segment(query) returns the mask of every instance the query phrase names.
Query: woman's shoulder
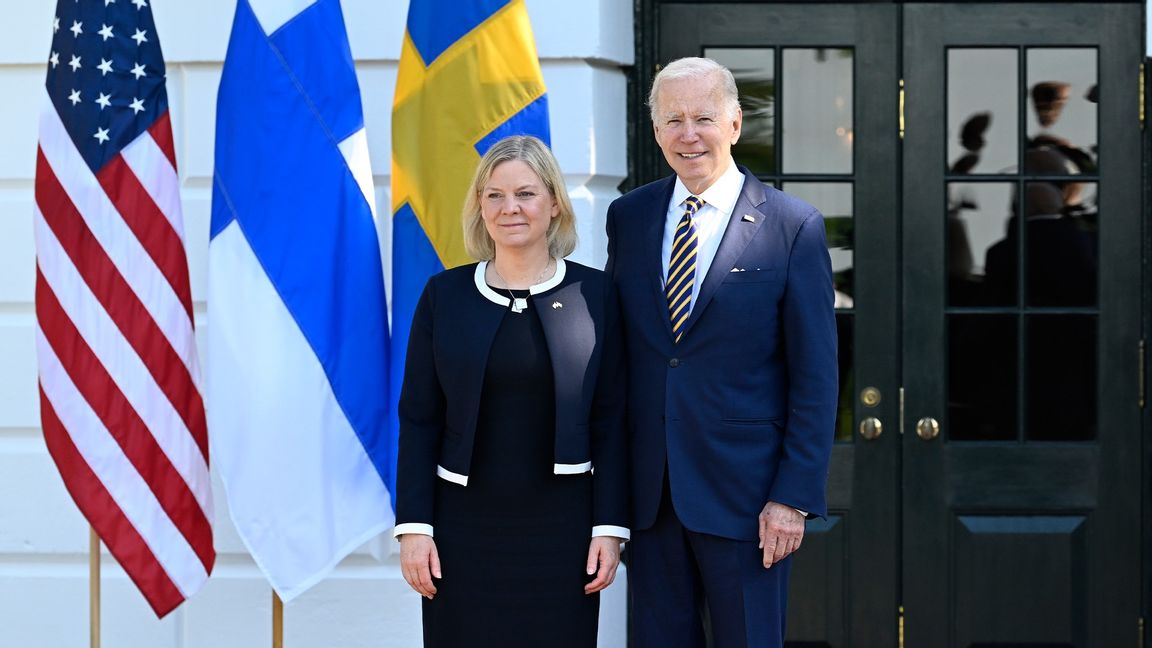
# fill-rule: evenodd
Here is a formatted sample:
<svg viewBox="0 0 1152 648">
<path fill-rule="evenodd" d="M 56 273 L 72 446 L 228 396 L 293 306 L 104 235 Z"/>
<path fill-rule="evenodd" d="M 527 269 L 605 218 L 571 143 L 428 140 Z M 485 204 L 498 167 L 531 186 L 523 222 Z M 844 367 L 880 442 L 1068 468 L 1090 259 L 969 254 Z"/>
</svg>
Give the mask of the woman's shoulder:
<svg viewBox="0 0 1152 648">
<path fill-rule="evenodd" d="M 614 290 L 611 278 L 607 273 L 602 270 L 565 259 L 565 275 L 561 285 L 565 286 L 580 285 L 582 290 L 592 290 L 599 293 L 611 294 Z"/>
<path fill-rule="evenodd" d="M 474 262 L 444 270 L 432 276 L 428 279 L 428 286 L 437 289 L 454 289 L 458 286 L 465 286 L 473 284 L 475 272 L 478 264 Z"/>
<path fill-rule="evenodd" d="M 603 270 L 597 269 L 565 258 L 565 279 L 578 280 L 595 280 L 606 281 L 608 276 Z"/>
</svg>

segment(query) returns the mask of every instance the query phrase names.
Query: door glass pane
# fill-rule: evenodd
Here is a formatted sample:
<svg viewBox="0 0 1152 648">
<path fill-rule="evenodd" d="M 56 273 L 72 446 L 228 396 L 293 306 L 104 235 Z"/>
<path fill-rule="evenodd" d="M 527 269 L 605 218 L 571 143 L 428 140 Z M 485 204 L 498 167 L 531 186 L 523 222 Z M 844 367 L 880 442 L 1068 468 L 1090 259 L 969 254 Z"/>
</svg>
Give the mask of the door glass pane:
<svg viewBox="0 0 1152 648">
<path fill-rule="evenodd" d="M 784 49 L 782 56 L 782 133 L 783 173 L 852 173 L 853 149 L 853 49 L 816 48 L 812 49 Z"/>
<path fill-rule="evenodd" d="M 1096 437 L 1096 315 L 1031 315 L 1027 321 L 1027 354 L 1025 382 L 1027 386 L 1027 438 L 1031 440 L 1090 440 Z"/>
<path fill-rule="evenodd" d="M 1025 157 L 1025 173 L 1048 175 L 1079 174 L 1095 174 L 1097 167 L 1097 53 L 1095 49 L 1081 48 L 1075 49 L 1033 48 L 1026 51 L 1026 78 L 1029 90 L 1029 108 L 1027 115 L 1028 151 Z"/>
<path fill-rule="evenodd" d="M 1025 203 L 1026 223 L 1027 301 L 1030 306 L 1053 307 L 1060 306 L 1091 307 L 1097 304 L 1098 262 L 1097 225 L 1095 203 L 1096 183 L 1063 183 L 1034 182 L 1026 184 Z"/>
<path fill-rule="evenodd" d="M 781 184 L 781 189 L 817 208 L 824 215 L 827 243 L 832 264 L 838 339 L 838 364 L 840 385 L 835 438 L 839 442 L 851 442 L 853 438 L 855 395 L 853 363 L 853 315 L 850 310 L 854 307 L 853 277 L 854 273 L 853 260 L 854 225 L 853 216 L 853 185 L 847 182 L 827 183 L 803 182 L 787 182 Z"/>
<path fill-rule="evenodd" d="M 948 316 L 948 422 L 944 427 L 950 440 L 1016 440 L 1017 433 L 1017 320 L 1015 315 L 953 314 Z"/>
<path fill-rule="evenodd" d="M 947 171 L 952 174 L 990 174 L 1014 172 L 1018 165 L 1018 78 L 1017 49 L 949 48 L 947 62 Z"/>
<path fill-rule="evenodd" d="M 946 265 L 948 276 L 948 306 L 993 306 L 1014 305 L 1018 303 L 1016 281 L 1018 250 L 1018 236 L 1012 214 L 1014 210 L 1014 183 L 999 182 L 989 183 L 955 182 L 948 184 L 948 205 L 946 228 Z"/>
<path fill-rule="evenodd" d="M 783 190 L 816 207 L 824 215 L 827 241 L 834 275 L 835 305 L 837 309 L 852 308 L 854 304 L 853 273 L 854 222 L 853 217 L 853 185 L 847 182 L 833 183 L 787 182 L 782 185 Z"/>
<path fill-rule="evenodd" d="M 851 442 L 854 438 L 853 432 L 855 396 L 855 386 L 853 366 L 854 348 L 853 326 L 854 320 L 853 314 L 849 312 L 838 312 L 836 316 L 838 344 L 838 358 L 839 386 L 835 438 L 836 442 Z"/>
<path fill-rule="evenodd" d="M 749 168 L 755 175 L 768 175 L 776 173 L 775 150 L 775 51 L 771 48 L 704 48 L 704 55 L 727 67 L 732 72 L 737 84 L 743 115 L 742 130 L 739 140 L 732 150 L 735 160 Z"/>
</svg>

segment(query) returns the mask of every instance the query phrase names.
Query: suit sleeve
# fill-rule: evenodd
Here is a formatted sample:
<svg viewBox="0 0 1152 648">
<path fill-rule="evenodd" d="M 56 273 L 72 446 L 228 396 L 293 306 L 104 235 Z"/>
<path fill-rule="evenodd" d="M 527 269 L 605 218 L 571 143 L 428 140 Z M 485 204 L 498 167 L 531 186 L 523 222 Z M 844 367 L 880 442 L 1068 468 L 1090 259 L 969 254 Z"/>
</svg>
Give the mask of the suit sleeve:
<svg viewBox="0 0 1152 648">
<path fill-rule="evenodd" d="M 831 263 L 826 244 L 823 217 L 813 209 L 801 224 L 789 257 L 786 286 L 781 315 L 788 374 L 788 418 L 784 436 L 782 457 L 770 494 L 770 500 L 822 517 L 826 515 L 826 482 L 834 432 L 838 387 L 837 343 Z"/>
<path fill-rule="evenodd" d="M 396 514 L 397 534 L 405 532 L 424 532 L 430 535 L 434 521 L 434 494 L 438 453 L 446 420 L 446 402 L 436 370 L 433 341 L 434 285 L 430 279 L 420 298 L 413 317 L 406 357 L 404 377 L 398 408 L 400 426 L 397 473 Z"/>
<path fill-rule="evenodd" d="M 614 285 L 615 281 L 614 267 L 616 261 L 615 210 L 616 202 L 614 200 L 609 206 L 605 224 L 607 239 L 607 260 L 604 270 L 610 280 Z"/>
<path fill-rule="evenodd" d="M 616 292 L 606 276 L 604 314 L 604 342 L 592 408 L 591 425 L 592 460 L 594 468 L 593 479 L 593 535 L 608 535 L 628 539 L 630 534 L 628 462 L 625 413 L 626 387 L 623 363 L 623 340 Z"/>
</svg>

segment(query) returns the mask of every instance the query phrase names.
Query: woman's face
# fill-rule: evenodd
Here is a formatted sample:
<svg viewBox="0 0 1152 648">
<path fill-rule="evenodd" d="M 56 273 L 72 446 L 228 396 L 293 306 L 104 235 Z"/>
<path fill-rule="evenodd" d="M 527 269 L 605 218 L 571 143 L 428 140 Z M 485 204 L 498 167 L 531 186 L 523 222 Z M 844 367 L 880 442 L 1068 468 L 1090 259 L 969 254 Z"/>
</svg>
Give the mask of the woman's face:
<svg viewBox="0 0 1152 648">
<path fill-rule="evenodd" d="M 538 246 L 544 249 L 548 247 L 547 232 L 552 218 L 558 217 L 559 211 L 558 203 L 534 171 L 523 161 L 511 160 L 497 164 L 488 181 L 480 190 L 480 202 L 483 220 L 497 251 L 514 249 L 531 250 Z"/>
</svg>

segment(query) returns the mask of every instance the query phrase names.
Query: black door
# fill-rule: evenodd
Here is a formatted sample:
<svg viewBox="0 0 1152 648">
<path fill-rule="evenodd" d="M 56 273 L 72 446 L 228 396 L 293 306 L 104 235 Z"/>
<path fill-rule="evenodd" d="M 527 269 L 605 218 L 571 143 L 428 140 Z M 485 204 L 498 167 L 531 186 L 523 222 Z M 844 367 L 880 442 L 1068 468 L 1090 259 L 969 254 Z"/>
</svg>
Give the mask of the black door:
<svg viewBox="0 0 1152 648">
<path fill-rule="evenodd" d="M 905 5 L 904 65 L 907 101 L 903 175 L 903 382 L 907 395 L 903 461 L 902 595 L 909 646 L 1123 646 L 1136 644 L 1140 599 L 1140 427 L 1138 363 L 1141 300 L 1139 67 L 1141 11 L 1137 5 Z"/>
<path fill-rule="evenodd" d="M 1140 608 L 1141 440 L 1138 365 L 1141 297 L 1140 130 L 1137 114 L 1141 8 L 1132 4 L 682 4 L 643 0 L 641 14 L 655 32 L 656 64 L 687 55 L 706 55 L 727 64 L 737 75 L 745 113 L 744 131 L 734 156 L 765 180 L 818 206 L 826 216 L 838 298 L 841 394 L 826 521 L 811 522 L 794 570 L 787 635 L 793 646 L 1118 646 L 1136 643 Z M 644 117 L 632 144 L 638 182 L 667 173 Z M 646 90 L 653 70 L 641 68 L 635 85 Z"/>
<path fill-rule="evenodd" d="M 893 5 L 673 5 L 659 8 L 660 61 L 696 54 L 714 58 L 734 70 L 744 111 L 743 132 L 733 155 L 762 179 L 815 205 L 824 213 L 836 285 L 841 391 L 829 490 L 830 515 L 827 520 L 810 522 L 802 550 L 795 557 L 787 633 L 794 641 L 833 646 L 896 646 L 899 572 L 899 363 L 898 241 L 897 8 Z M 670 172 L 653 150 L 652 178 Z"/>
</svg>

